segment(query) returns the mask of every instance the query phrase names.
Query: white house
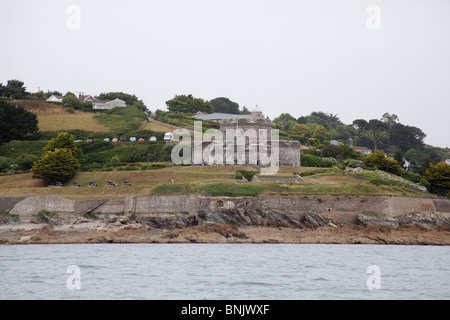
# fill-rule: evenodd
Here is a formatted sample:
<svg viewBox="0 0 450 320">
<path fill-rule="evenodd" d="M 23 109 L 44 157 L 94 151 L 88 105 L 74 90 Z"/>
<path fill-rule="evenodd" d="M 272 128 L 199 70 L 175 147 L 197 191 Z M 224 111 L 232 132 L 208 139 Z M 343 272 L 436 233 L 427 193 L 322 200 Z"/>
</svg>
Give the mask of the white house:
<svg viewBox="0 0 450 320">
<path fill-rule="evenodd" d="M 365 147 L 357 147 L 353 146 L 352 148 L 356 151 L 360 152 L 366 155 L 370 154 L 373 151 Z"/>
<path fill-rule="evenodd" d="M 336 140 L 331 140 L 330 143 L 331 145 L 338 146 L 343 144 L 343 143 Z"/>
<path fill-rule="evenodd" d="M 115 99 L 111 101 L 104 101 L 96 100 L 92 101 L 93 105 L 93 109 L 100 109 L 98 110 L 105 109 L 112 109 L 116 107 L 126 107 L 126 102 L 120 99 Z"/>
<path fill-rule="evenodd" d="M 446 159 L 444 162 L 449 165 L 450 165 L 450 159 Z"/>
<path fill-rule="evenodd" d="M 95 100 L 94 97 L 93 97 L 90 95 L 79 95 L 79 100 L 83 101 L 84 102 L 90 102 L 88 101 L 93 102 Z"/>
<path fill-rule="evenodd" d="M 49 102 L 53 102 L 62 103 L 63 99 L 63 96 L 53 95 L 51 96 L 45 101 Z"/>
</svg>

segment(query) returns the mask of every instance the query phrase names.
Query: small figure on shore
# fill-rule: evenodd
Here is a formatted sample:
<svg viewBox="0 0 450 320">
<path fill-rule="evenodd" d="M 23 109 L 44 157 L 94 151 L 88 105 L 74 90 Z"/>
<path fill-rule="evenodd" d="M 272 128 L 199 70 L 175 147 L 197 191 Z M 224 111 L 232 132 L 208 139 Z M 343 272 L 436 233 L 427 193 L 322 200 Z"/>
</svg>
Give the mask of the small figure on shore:
<svg viewBox="0 0 450 320">
<path fill-rule="evenodd" d="M 173 184 L 174 182 L 173 178 L 172 180 L 171 178 L 169 181 L 170 184 Z"/>
</svg>

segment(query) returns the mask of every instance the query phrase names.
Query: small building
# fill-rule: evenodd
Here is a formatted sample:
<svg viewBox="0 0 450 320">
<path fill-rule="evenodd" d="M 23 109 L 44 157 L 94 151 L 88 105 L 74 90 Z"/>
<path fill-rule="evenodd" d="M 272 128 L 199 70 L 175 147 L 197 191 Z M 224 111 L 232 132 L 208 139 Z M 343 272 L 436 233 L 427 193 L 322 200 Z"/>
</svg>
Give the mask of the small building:
<svg viewBox="0 0 450 320">
<path fill-rule="evenodd" d="M 300 152 L 301 154 L 305 154 L 309 148 L 308 146 L 304 145 L 300 145 Z"/>
<path fill-rule="evenodd" d="M 116 107 L 126 107 L 126 102 L 120 99 L 115 99 L 111 101 L 106 101 L 96 100 L 92 101 L 93 105 L 93 109 L 104 110 L 108 110 L 112 109 Z"/>
<path fill-rule="evenodd" d="M 251 114 L 242 115 L 234 114 L 221 113 L 201 114 L 197 113 L 197 114 L 193 116 L 195 118 L 199 120 L 212 121 L 219 122 L 223 120 L 243 119 L 250 119 L 252 118 Z"/>
<path fill-rule="evenodd" d="M 90 95 L 79 95 L 79 97 L 78 97 L 80 101 L 85 102 L 92 102 L 96 99 Z"/>
<path fill-rule="evenodd" d="M 300 143 L 297 141 L 272 140 L 272 124 L 270 120 L 263 117 L 262 111 L 255 108 L 249 117 L 225 118 L 220 123 L 220 133 L 221 139 L 220 143 L 214 142 L 218 149 L 222 149 L 219 156 L 216 158 L 215 150 L 211 141 L 202 141 L 199 147 L 201 150 L 200 154 L 201 158 L 201 162 L 193 163 L 198 160 L 194 154 L 196 147 L 191 148 L 193 153 L 191 159 L 193 165 L 246 165 L 269 166 L 291 166 L 296 167 L 300 166 Z M 276 154 L 277 159 L 273 158 L 273 146 L 279 147 Z M 210 151 L 214 150 L 214 156 Z"/>
<path fill-rule="evenodd" d="M 444 162 L 448 165 L 450 165 L 450 159 L 446 159 Z"/>
<path fill-rule="evenodd" d="M 370 154 L 372 151 L 372 150 L 365 147 L 358 147 L 352 146 L 352 148 L 356 151 L 360 152 L 366 155 Z"/>
<path fill-rule="evenodd" d="M 338 146 L 343 144 L 343 143 L 336 140 L 331 140 L 330 143 L 330 145 Z"/>
<path fill-rule="evenodd" d="M 45 101 L 50 102 L 62 103 L 63 101 L 63 96 L 56 95 L 52 95 Z"/>
</svg>

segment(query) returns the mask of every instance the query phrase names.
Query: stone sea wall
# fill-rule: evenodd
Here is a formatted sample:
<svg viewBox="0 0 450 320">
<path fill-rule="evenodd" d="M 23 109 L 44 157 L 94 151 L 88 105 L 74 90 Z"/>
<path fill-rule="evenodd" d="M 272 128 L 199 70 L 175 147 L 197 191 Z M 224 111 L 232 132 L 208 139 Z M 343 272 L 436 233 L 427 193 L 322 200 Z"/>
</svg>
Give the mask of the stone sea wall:
<svg viewBox="0 0 450 320">
<path fill-rule="evenodd" d="M 56 212 L 60 215 L 71 214 L 98 213 L 109 214 L 133 214 L 151 217 L 155 217 L 181 213 L 187 216 L 195 216 L 209 212 L 221 212 L 224 218 L 227 212 L 231 215 L 237 212 L 243 213 L 252 211 L 265 212 L 275 211 L 295 220 L 303 219 L 306 213 L 318 214 L 329 217 L 338 223 L 347 224 L 352 224 L 356 223 L 358 215 L 363 212 L 379 213 L 387 217 L 398 217 L 413 213 L 434 213 L 446 218 L 450 218 L 450 200 L 437 198 L 419 198 L 388 196 L 352 196 L 342 195 L 338 196 L 326 195 L 267 195 L 255 197 L 206 197 L 195 195 L 160 195 L 158 196 L 129 196 L 111 199 L 95 200 L 76 200 L 53 196 L 21 197 L 14 198 L 10 197 L 0 198 L 0 211 L 18 215 L 22 221 L 31 221 L 34 216 L 42 210 Z"/>
</svg>

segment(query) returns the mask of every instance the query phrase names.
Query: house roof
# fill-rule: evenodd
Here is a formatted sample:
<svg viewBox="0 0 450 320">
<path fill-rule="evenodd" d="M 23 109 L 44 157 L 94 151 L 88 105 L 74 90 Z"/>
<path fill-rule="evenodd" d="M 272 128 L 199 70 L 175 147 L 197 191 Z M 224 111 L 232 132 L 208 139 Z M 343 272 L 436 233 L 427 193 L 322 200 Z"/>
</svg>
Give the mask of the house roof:
<svg viewBox="0 0 450 320">
<path fill-rule="evenodd" d="M 338 145 L 342 144 L 342 143 L 336 140 L 331 140 L 330 143 L 332 145 Z"/>
<path fill-rule="evenodd" d="M 251 115 L 248 114 L 244 115 L 233 114 L 221 113 L 213 113 L 209 114 L 197 114 L 192 117 L 202 120 L 212 120 L 210 121 L 218 120 L 233 119 L 246 118 L 251 119 Z"/>
<path fill-rule="evenodd" d="M 84 100 L 90 97 L 94 99 L 91 95 L 79 95 L 79 99 L 82 100 Z"/>
<path fill-rule="evenodd" d="M 55 95 L 53 95 L 48 98 L 49 99 L 52 97 L 54 97 L 58 99 L 63 99 L 63 96 Z"/>
<path fill-rule="evenodd" d="M 256 105 L 252 110 L 252 112 L 262 112 L 262 110 Z"/>
</svg>

